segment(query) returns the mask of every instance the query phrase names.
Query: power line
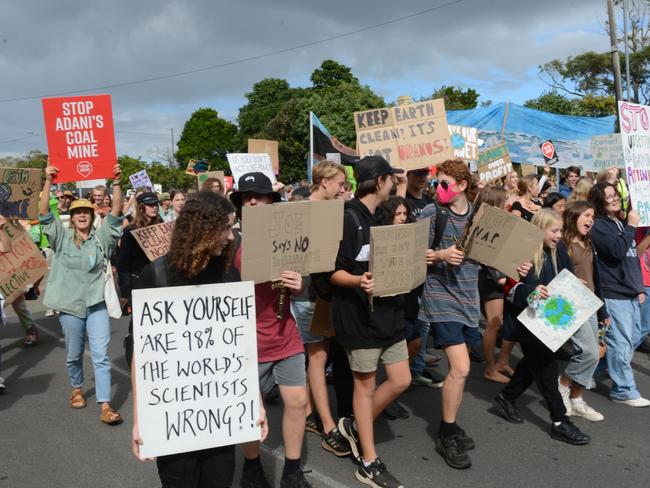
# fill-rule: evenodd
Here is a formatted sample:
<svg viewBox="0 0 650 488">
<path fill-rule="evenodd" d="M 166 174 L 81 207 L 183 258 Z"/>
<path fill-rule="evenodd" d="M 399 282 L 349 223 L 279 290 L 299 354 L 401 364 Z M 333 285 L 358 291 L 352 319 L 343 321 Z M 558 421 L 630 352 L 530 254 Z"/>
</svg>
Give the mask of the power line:
<svg viewBox="0 0 650 488">
<path fill-rule="evenodd" d="M 2 141 L 0 141 L 0 144 L 6 144 L 20 141 L 39 136 L 42 135 L 37 133 L 38 134 L 33 134 L 26 136 L 18 138 Z"/>
<path fill-rule="evenodd" d="M 131 134 L 139 135 L 154 136 L 162 136 L 167 137 L 169 136 L 169 132 L 165 133 L 151 133 L 135 131 L 115 130 L 116 133 Z"/>
<path fill-rule="evenodd" d="M 261 54 L 238 59 L 214 65 L 179 72 L 120 83 L 116 83 L 82 89 L 37 95 L 0 99 L 0 103 L 4 103 L 44 98 L 45 97 L 62 96 L 128 86 L 175 78 L 235 65 L 293 51 L 347 37 L 381 27 L 400 22 L 457 4 L 467 0 L 453 0 L 440 5 L 423 10 L 415 13 L 392 19 L 355 30 L 290 47 Z"/>
</svg>

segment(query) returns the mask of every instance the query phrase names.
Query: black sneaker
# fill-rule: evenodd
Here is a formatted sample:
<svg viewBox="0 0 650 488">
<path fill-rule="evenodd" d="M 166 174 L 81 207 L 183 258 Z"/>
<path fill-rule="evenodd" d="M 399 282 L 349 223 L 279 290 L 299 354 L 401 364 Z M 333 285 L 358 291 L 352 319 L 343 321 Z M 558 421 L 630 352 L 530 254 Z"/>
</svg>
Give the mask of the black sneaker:
<svg viewBox="0 0 650 488">
<path fill-rule="evenodd" d="M 423 371 L 422 376 L 431 380 L 432 381 L 431 388 L 442 388 L 444 384 L 445 377 L 436 371 L 429 369 L 425 368 Z"/>
<path fill-rule="evenodd" d="M 517 408 L 514 402 L 507 400 L 501 393 L 494 398 L 493 403 L 495 407 L 498 414 L 506 420 L 512 423 L 518 424 L 522 424 L 524 420 Z"/>
<path fill-rule="evenodd" d="M 361 455 L 359 447 L 358 434 L 353 424 L 353 419 L 349 417 L 343 417 L 339 419 L 338 425 L 338 429 L 341 435 L 348 441 L 349 445 L 352 455 L 355 460 L 359 460 Z"/>
<path fill-rule="evenodd" d="M 398 402 L 394 401 L 386 407 L 383 412 L 384 416 L 391 420 L 395 420 L 398 418 L 402 419 L 406 419 L 410 417 L 410 413 Z"/>
<path fill-rule="evenodd" d="M 439 437 L 436 441 L 436 451 L 443 456 L 448 465 L 456 469 L 465 469 L 471 467 L 471 460 L 457 434 L 455 434 L 449 437 Z"/>
<path fill-rule="evenodd" d="M 574 445 L 585 445 L 589 443 L 591 439 L 589 435 L 584 433 L 574 424 L 567 418 L 558 425 L 552 424 L 551 431 L 551 437 L 557 440 Z"/>
<path fill-rule="evenodd" d="M 286 476 L 281 479 L 280 488 L 312 488 L 312 485 L 308 482 L 304 476 L 305 471 L 301 470 Z"/>
<path fill-rule="evenodd" d="M 321 447 L 339 457 L 344 457 L 350 455 L 351 451 L 350 445 L 346 438 L 340 432 L 336 426 L 325 436 L 321 444 Z"/>
<path fill-rule="evenodd" d="M 266 475 L 260 462 L 247 465 L 246 462 L 243 468 L 241 482 L 241 488 L 273 488 Z"/>
<path fill-rule="evenodd" d="M 368 466 L 364 466 L 362 461 L 355 474 L 355 477 L 361 482 L 374 488 L 402 488 L 405 486 L 391 474 L 387 469 L 384 463 L 378 457 Z"/>
<path fill-rule="evenodd" d="M 456 434 L 461 443 L 466 451 L 471 450 L 475 448 L 475 443 L 473 439 L 467 435 L 465 431 L 461 427 L 456 424 Z"/>
<path fill-rule="evenodd" d="M 320 417 L 314 412 L 306 417 L 306 421 L 305 430 L 313 433 L 318 435 L 322 437 L 324 436 L 323 426 Z"/>
</svg>

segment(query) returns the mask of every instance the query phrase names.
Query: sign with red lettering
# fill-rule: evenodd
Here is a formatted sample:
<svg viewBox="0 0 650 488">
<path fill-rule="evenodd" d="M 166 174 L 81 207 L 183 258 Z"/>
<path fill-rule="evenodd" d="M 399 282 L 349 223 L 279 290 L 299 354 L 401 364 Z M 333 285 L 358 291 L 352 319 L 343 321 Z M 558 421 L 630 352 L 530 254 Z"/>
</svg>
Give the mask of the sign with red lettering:
<svg viewBox="0 0 650 488">
<path fill-rule="evenodd" d="M 650 106 L 641 105 L 628 102 L 619 101 L 618 105 L 621 130 L 621 142 L 625 168 L 625 179 L 628 185 L 632 208 L 640 213 L 641 219 L 639 226 L 644 227 L 650 226 Z"/>
<path fill-rule="evenodd" d="M 55 183 L 61 183 L 113 177 L 113 167 L 117 162 L 110 95 L 95 95 L 89 96 L 54 98 L 46 98 L 42 100 L 50 164 L 57 167 L 60 171 L 54 178 Z"/>
<path fill-rule="evenodd" d="M 540 149 L 544 158 L 546 163 L 549 165 L 555 164 L 559 161 L 559 157 L 557 155 L 555 146 L 551 140 L 547 140 L 540 144 Z"/>
</svg>

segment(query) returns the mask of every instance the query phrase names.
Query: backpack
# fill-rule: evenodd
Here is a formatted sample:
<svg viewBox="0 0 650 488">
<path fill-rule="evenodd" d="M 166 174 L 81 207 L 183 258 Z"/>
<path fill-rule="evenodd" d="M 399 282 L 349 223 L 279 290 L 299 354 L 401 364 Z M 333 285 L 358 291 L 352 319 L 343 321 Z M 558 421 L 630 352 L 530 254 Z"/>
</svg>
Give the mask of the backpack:
<svg viewBox="0 0 650 488">
<path fill-rule="evenodd" d="M 151 263 L 154 275 L 154 287 L 168 287 L 168 280 L 166 266 L 166 256 L 159 257 Z M 133 319 L 132 315 L 129 322 L 128 333 L 124 339 L 123 344 L 125 351 L 125 358 L 130 371 L 134 348 L 133 333 Z"/>
</svg>

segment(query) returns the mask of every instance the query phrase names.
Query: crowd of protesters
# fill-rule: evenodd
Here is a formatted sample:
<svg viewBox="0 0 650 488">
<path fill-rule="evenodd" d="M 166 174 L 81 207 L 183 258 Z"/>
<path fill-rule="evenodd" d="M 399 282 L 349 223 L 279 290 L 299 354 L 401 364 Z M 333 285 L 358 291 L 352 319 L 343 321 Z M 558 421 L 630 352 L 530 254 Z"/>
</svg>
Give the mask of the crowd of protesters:
<svg viewBox="0 0 650 488">
<path fill-rule="evenodd" d="M 65 337 L 66 363 L 70 384 L 69 407 L 76 409 L 87 407 L 82 355 L 88 339 L 101 422 L 113 425 L 123 422 L 120 413 L 111 406 L 110 312 L 104 296 L 106 273 L 115 269 L 123 313 L 130 314 L 133 289 L 241 281 L 242 235 L 247 231 L 241 209 L 289 201 L 344 199 L 343 232 L 333 272 L 304 276 L 289 270 L 282 272 L 281 287 L 268 282 L 255 285 L 259 385 L 262 405 L 258 421 L 263 441 L 268 432 L 263 400 L 279 394 L 283 403 L 282 431 L 285 461 L 281 477 L 281 487 L 310 487 L 301 462 L 305 432 L 321 437 L 321 447 L 337 457 L 353 459 L 357 481 L 376 488 L 397 488 L 403 486 L 380 458 L 374 439 L 374 420 L 382 414 L 392 419 L 410 416 L 397 399 L 409 387 L 441 388 L 441 415 L 435 449 L 453 469 L 470 468 L 474 439 L 457 423 L 471 361 L 484 361 L 484 379 L 503 385 L 494 400 L 495 412 L 514 425 L 524 422 L 516 401 L 534 382 L 549 409 L 551 437 L 573 445 L 588 445 L 591 437 L 569 419 L 573 416 L 596 422 L 606 419 L 589 404 L 589 389 L 606 377 L 611 378 L 610 400 L 631 407 L 647 407 L 650 403 L 637 389 L 631 361 L 636 350 L 648 352 L 647 337 L 650 330 L 650 305 L 645 298 L 650 285 L 650 232 L 638 226 L 641 216 L 631 207 L 625 183 L 615 168 L 589 177 L 572 165 L 557 184 L 549 166 L 539 176 L 510 173 L 501 181 L 484 184 L 471 174 L 465 161 L 457 159 L 442 162 L 433 176 L 428 168 L 403 172 L 378 156 L 366 156 L 354 167 L 355 191 L 340 164 L 325 160 L 313 166 L 312 181 L 289 186 L 275 185 L 263 173 L 248 173 L 239 179 L 237 189 L 227 192 L 219 178 L 209 178 L 192 194 L 173 189 L 167 194 L 141 189 L 123 202 L 119 166 L 115 166 L 112 191 L 97 185 L 86 200 L 68 191 L 51 192 L 56 167 L 46 167 L 38 221 L 24 224 L 51 263 L 43 300 L 49 317 L 56 313 Z M 378 225 L 398 225 L 429 218 L 429 247 L 422 259 L 428 270 L 423 286 L 404 295 L 372 298 L 375 282 L 369 267 L 370 227 Z M 528 221 L 543 232 L 543 243 L 518 270 L 519 281 L 466 258 L 462 244 L 479 205 L 491 205 Z M 548 284 L 564 269 L 572 272 L 605 303 L 555 354 L 517 319 L 522 311 L 549 297 Z M 163 487 L 227 487 L 232 485 L 235 466 L 235 445 L 159 457 L 156 462 Z M 151 263 L 130 231 L 165 222 L 175 222 L 168 255 Z M 242 488 L 272 487 L 260 459 L 260 441 L 242 444 Z M 11 303 L 25 332 L 25 347 L 38 345 L 38 333 L 25 302 L 40 295 L 39 282 Z M 335 336 L 325 337 L 311 330 L 311 319 L 319 303 L 329 306 Z M 141 443 L 135 397 L 137 383 L 133 377 L 134 418 L 132 448 L 137 456 Z M 446 376 L 437 375 L 429 368 L 444 357 L 449 367 Z M 3 252 L 10 251 L 4 218 L 0 217 L 0 235 Z M 132 338 L 126 340 L 128 363 L 132 363 Z M 511 353 L 519 346 L 523 358 L 517 362 Z M 0 377 L 0 391 L 7 387 Z"/>
</svg>

